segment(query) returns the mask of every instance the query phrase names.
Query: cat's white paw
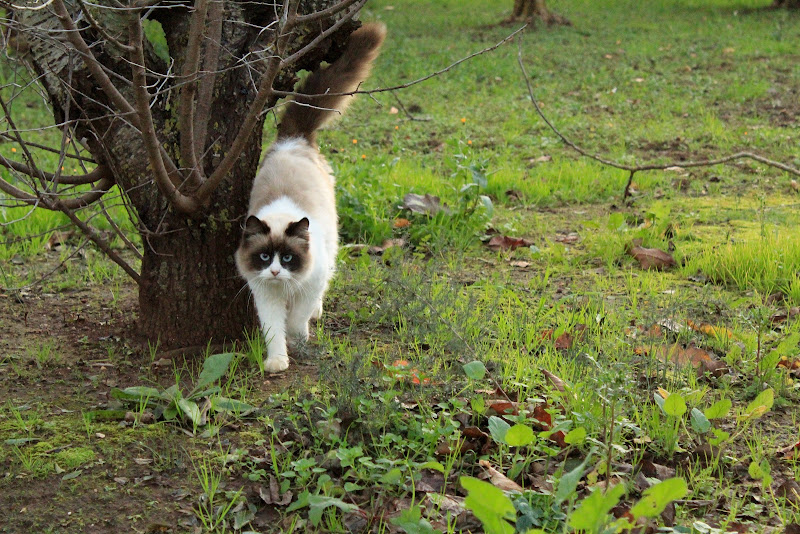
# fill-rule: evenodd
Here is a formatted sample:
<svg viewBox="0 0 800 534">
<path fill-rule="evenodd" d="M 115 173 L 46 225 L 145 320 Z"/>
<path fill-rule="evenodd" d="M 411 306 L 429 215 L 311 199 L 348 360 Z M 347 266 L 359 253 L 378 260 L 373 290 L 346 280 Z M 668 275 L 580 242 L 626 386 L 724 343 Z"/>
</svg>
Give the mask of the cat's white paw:
<svg viewBox="0 0 800 534">
<path fill-rule="evenodd" d="M 279 372 L 284 371 L 289 368 L 289 361 L 288 356 L 272 356 L 274 357 L 269 357 L 264 360 L 264 370 L 269 373 L 275 373 Z"/>
</svg>

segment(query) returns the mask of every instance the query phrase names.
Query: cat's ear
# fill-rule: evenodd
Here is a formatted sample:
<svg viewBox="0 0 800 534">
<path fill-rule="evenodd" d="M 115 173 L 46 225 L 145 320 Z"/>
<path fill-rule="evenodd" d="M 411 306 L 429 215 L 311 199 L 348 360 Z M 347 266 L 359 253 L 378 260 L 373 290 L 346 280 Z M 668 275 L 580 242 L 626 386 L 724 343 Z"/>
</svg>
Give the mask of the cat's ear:
<svg viewBox="0 0 800 534">
<path fill-rule="evenodd" d="M 308 239 L 309 219 L 305 217 L 300 220 L 289 224 L 285 232 L 287 236 L 291 236 L 298 237 L 304 239 Z"/>
<path fill-rule="evenodd" d="M 270 229 L 268 225 L 254 215 L 252 215 L 247 218 L 243 231 L 245 237 L 247 237 L 259 234 L 270 234 Z"/>
</svg>

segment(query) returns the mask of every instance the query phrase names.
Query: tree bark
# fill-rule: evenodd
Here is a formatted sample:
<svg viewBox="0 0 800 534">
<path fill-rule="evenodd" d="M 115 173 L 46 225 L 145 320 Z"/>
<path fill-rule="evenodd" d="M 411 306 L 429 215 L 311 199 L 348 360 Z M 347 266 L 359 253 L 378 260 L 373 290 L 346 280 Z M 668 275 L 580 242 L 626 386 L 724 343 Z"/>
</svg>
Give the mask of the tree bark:
<svg viewBox="0 0 800 534">
<path fill-rule="evenodd" d="M 244 331 L 256 327 L 255 315 L 249 304 L 249 291 L 236 272 L 233 256 L 241 236 L 241 220 L 247 210 L 250 190 L 260 158 L 264 118 L 262 114 L 243 152 L 201 213 L 187 216 L 175 210 L 156 187 L 140 132 L 130 124 L 130 118 L 114 113 L 115 107 L 90 74 L 85 62 L 67 40 L 55 16 L 47 9 L 33 11 L 23 10 L 16 14 L 15 23 L 22 28 L 36 28 L 28 33 L 26 60 L 39 75 L 52 105 L 55 121 L 73 119 L 76 139 L 83 137 L 95 161 L 111 169 L 115 180 L 134 209 L 144 248 L 139 285 L 139 325 L 145 337 L 165 348 L 176 348 L 241 339 Z M 208 177 L 229 149 L 255 96 L 255 80 L 264 66 L 244 66 L 242 59 L 263 52 L 275 37 L 266 28 L 275 20 L 276 9 L 270 4 L 224 1 L 218 64 L 204 70 L 217 70 L 204 80 L 213 80 L 213 98 L 208 115 L 206 144 L 196 150 Z M 168 84 L 151 100 L 151 114 L 161 146 L 178 162 L 180 150 L 177 95 L 169 90 L 175 79 L 166 78 Z M 81 34 L 107 72 L 114 73 L 112 81 L 129 102 L 134 102 L 131 82 L 131 66 L 124 54 L 89 28 L 81 28 Z M 360 24 L 349 20 L 329 39 L 281 74 L 272 87 L 279 90 L 292 90 L 298 70 L 315 70 L 321 61 L 333 61 L 338 56 L 348 36 Z M 191 10 L 178 6 L 153 11 L 153 16 L 164 28 L 174 73 L 183 71 Z M 98 9 L 95 15 L 109 35 L 126 37 L 128 19 L 117 11 Z M 297 28 L 288 53 L 299 50 L 333 22 L 324 20 L 310 23 L 313 28 Z M 167 66 L 146 42 L 146 67 L 153 73 L 167 74 Z M 310 13 L 335 4 L 340 0 L 303 0 L 299 12 Z M 151 73 L 151 91 L 165 80 Z M 79 7 L 68 3 L 74 21 Z"/>
<path fill-rule="evenodd" d="M 800 0 L 774 0 L 772 7 L 777 8 L 800 9 Z"/>
<path fill-rule="evenodd" d="M 571 24 L 567 19 L 558 14 L 551 11 L 547 8 L 545 0 L 514 0 L 514 4 L 511 16 L 504 22 L 509 23 L 528 23 L 543 22 L 549 25 L 555 24 L 568 25 Z"/>
</svg>

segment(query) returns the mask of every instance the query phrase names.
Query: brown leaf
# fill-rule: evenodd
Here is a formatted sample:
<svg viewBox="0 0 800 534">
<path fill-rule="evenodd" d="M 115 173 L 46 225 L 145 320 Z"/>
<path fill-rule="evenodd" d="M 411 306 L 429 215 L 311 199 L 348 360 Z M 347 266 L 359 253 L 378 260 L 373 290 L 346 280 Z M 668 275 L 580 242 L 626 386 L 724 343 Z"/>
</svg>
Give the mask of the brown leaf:
<svg viewBox="0 0 800 534">
<path fill-rule="evenodd" d="M 486 460 L 480 460 L 479 465 L 485 469 L 489 475 L 491 484 L 504 491 L 516 491 L 523 492 L 523 488 L 500 472 L 491 466 L 491 464 Z"/>
<path fill-rule="evenodd" d="M 710 337 L 721 339 L 725 337 L 729 339 L 733 337 L 733 333 L 725 327 L 715 326 L 705 323 L 696 323 L 691 320 L 687 320 L 686 323 L 691 329 L 704 334 Z"/>
<path fill-rule="evenodd" d="M 445 482 L 444 475 L 437 471 L 429 469 L 423 469 L 421 475 L 420 480 L 416 483 L 415 490 L 427 493 L 439 493 L 444 488 Z"/>
<path fill-rule="evenodd" d="M 792 459 L 797 457 L 800 452 L 800 441 L 782 448 L 777 451 L 778 456 L 784 459 Z"/>
<path fill-rule="evenodd" d="M 394 247 L 404 247 L 406 243 L 404 239 L 388 239 L 383 242 L 381 246 L 370 246 L 368 249 L 368 253 L 372 255 L 380 255 L 384 253 L 387 249 Z"/>
<path fill-rule="evenodd" d="M 565 244 L 573 244 L 579 241 L 579 235 L 575 232 L 571 232 L 567 234 L 557 234 L 553 241 L 558 242 Z"/>
<path fill-rule="evenodd" d="M 506 401 L 498 401 L 500 402 L 495 402 L 489 405 L 488 409 L 489 411 L 488 415 L 496 415 L 500 416 L 509 415 L 513 415 L 515 416 L 519 414 L 517 406 L 517 403 Z"/>
<path fill-rule="evenodd" d="M 800 524 L 796 523 L 791 523 L 786 525 L 785 529 L 783 534 L 800 534 Z"/>
<path fill-rule="evenodd" d="M 394 220 L 393 225 L 394 228 L 405 228 L 411 225 L 411 223 L 408 219 L 404 218 L 398 218 Z"/>
<path fill-rule="evenodd" d="M 514 250 L 520 247 L 528 247 L 534 244 L 533 241 L 523 238 L 517 238 L 500 235 L 494 235 L 486 244 L 486 246 L 493 251 L 497 251 Z"/>
<path fill-rule="evenodd" d="M 420 195 L 412 193 L 408 193 L 403 198 L 403 208 L 407 209 L 413 212 L 432 216 L 442 211 L 447 211 L 444 207 L 441 206 L 439 197 L 428 194 Z"/>
<path fill-rule="evenodd" d="M 282 495 L 280 494 L 279 487 L 277 480 L 274 475 L 269 474 L 269 487 L 265 490 L 263 486 L 259 488 L 259 495 L 264 503 L 281 506 L 286 506 L 291 503 L 293 496 L 292 492 L 288 491 Z"/>
<path fill-rule="evenodd" d="M 565 392 L 565 385 L 564 381 L 554 374 L 549 371 L 545 369 L 541 369 L 542 372 L 550 385 L 555 389 L 561 392 Z"/>
<path fill-rule="evenodd" d="M 792 479 L 786 479 L 776 490 L 776 495 L 786 498 L 786 500 L 794 505 L 800 504 L 800 484 L 796 481 Z"/>
<path fill-rule="evenodd" d="M 672 255 L 659 249 L 650 248 L 646 248 L 639 246 L 633 246 L 628 249 L 628 254 L 632 256 L 639 262 L 642 269 L 651 270 L 649 269 L 661 270 L 675 267 L 677 264 Z"/>
<path fill-rule="evenodd" d="M 772 315 L 771 320 L 774 323 L 782 323 L 789 319 L 793 318 L 798 315 L 800 315 L 800 307 L 792 307 L 787 309 L 779 311 Z"/>
<path fill-rule="evenodd" d="M 653 347 L 637 347 L 635 350 L 637 354 L 649 354 L 651 351 L 655 353 L 655 356 L 663 362 L 670 362 L 680 366 L 691 365 L 696 369 L 698 376 L 702 376 L 706 373 L 710 373 L 713 377 L 719 377 L 727 373 L 728 369 L 724 362 L 722 362 L 715 358 L 713 354 L 695 346 L 691 345 L 685 348 L 676 343 L 669 346 L 665 345 L 661 345 Z"/>
<path fill-rule="evenodd" d="M 639 465 L 641 472 L 647 477 L 652 478 L 656 478 L 662 481 L 671 478 L 675 476 L 676 470 L 672 468 L 658 464 L 656 464 L 649 459 L 643 459 Z"/>
</svg>

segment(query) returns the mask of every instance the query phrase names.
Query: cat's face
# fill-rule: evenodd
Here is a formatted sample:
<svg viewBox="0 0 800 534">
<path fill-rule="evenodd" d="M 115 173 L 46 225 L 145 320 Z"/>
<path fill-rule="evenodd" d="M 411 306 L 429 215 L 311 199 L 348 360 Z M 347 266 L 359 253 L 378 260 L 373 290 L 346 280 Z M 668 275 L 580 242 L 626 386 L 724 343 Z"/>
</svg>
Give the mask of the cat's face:
<svg viewBox="0 0 800 534">
<path fill-rule="evenodd" d="M 298 221 L 287 222 L 278 220 L 271 224 L 251 215 L 246 222 L 241 243 L 237 255 L 237 265 L 242 275 L 249 280 L 256 278 L 267 283 L 285 283 L 300 278 L 309 269 L 310 263 L 308 219 L 304 218 Z"/>
</svg>

